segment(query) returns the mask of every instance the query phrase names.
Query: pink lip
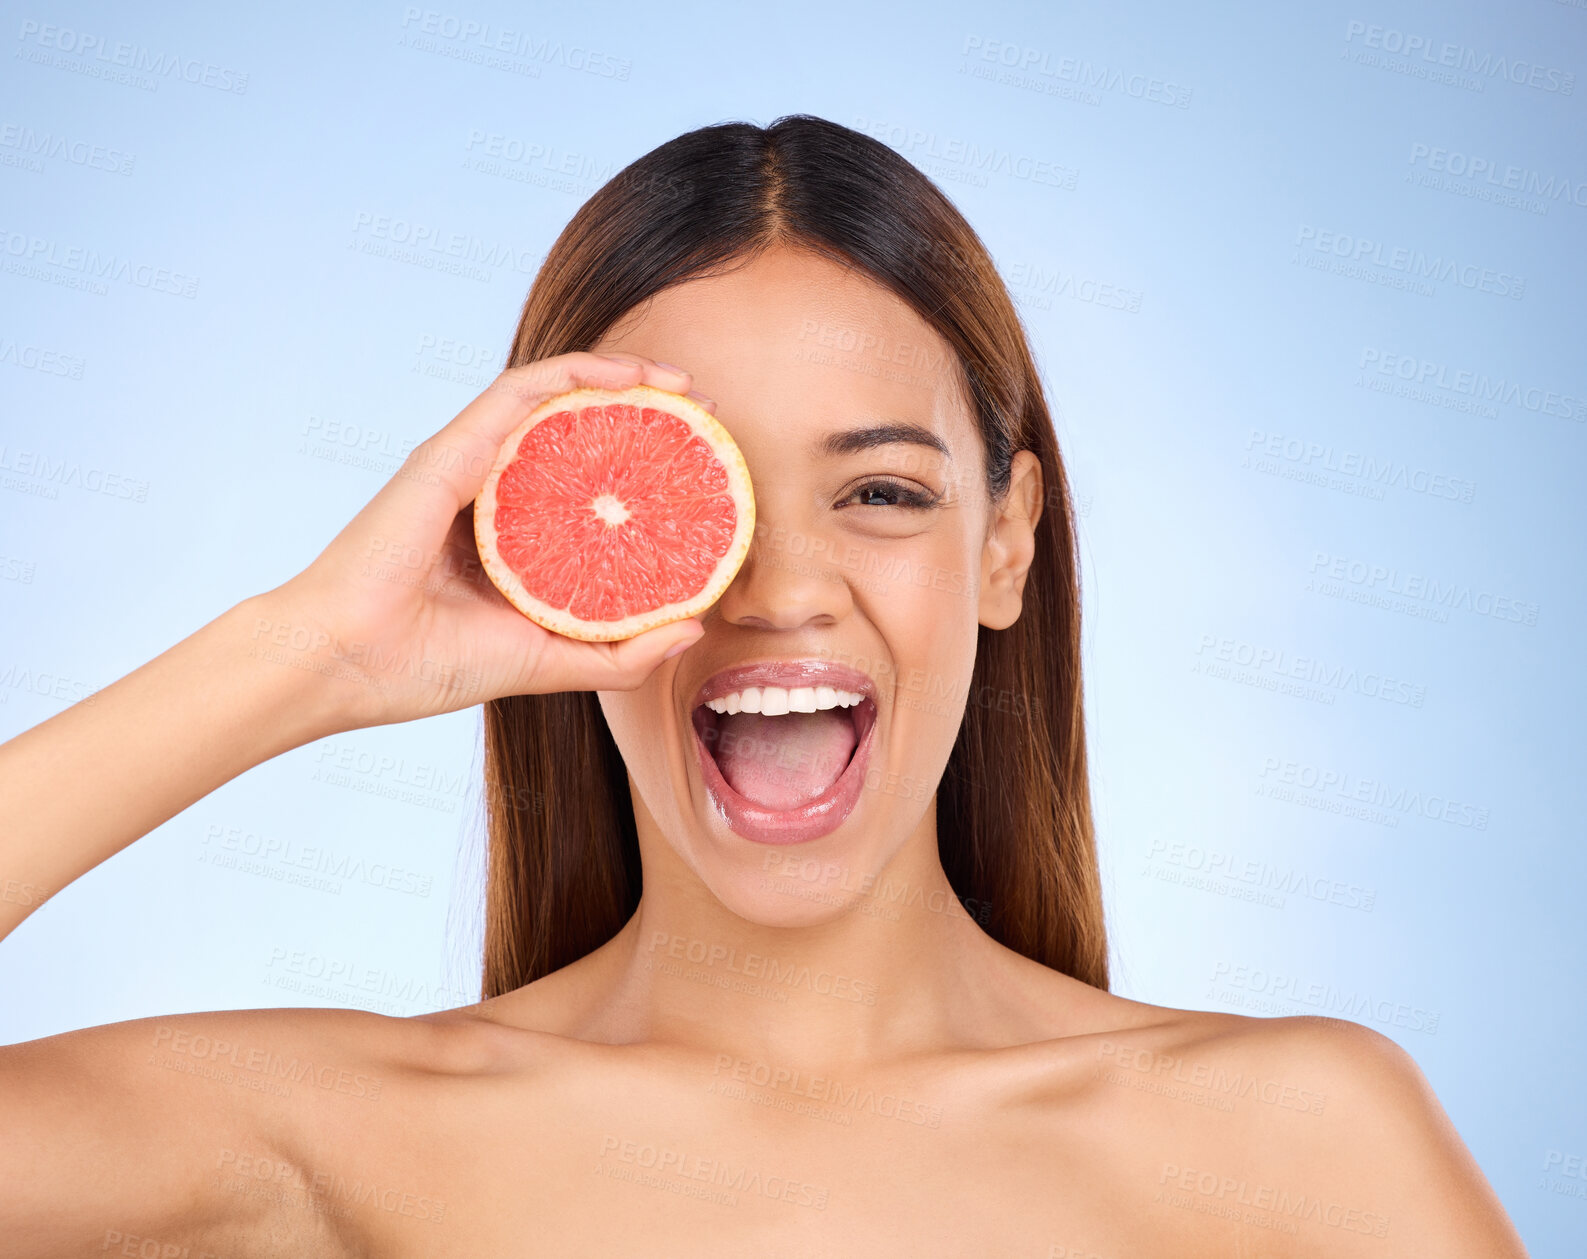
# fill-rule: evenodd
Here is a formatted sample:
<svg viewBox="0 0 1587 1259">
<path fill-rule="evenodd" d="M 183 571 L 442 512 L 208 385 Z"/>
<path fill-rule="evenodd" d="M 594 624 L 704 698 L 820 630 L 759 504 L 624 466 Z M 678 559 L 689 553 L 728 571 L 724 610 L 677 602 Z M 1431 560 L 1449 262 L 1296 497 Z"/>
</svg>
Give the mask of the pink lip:
<svg viewBox="0 0 1587 1259">
<path fill-rule="evenodd" d="M 735 833 L 754 842 L 769 844 L 794 844 L 818 838 L 836 829 L 854 808 L 864 787 L 876 726 L 875 684 L 869 676 L 849 667 L 821 661 L 775 661 L 730 668 L 710 677 L 699 690 L 691 719 L 702 776 L 714 806 Z M 707 719 L 699 709 L 707 701 L 749 686 L 783 686 L 826 686 L 862 694 L 866 698 L 853 708 L 859 741 L 848 765 L 825 793 L 793 810 L 775 810 L 752 802 L 728 785 L 700 733 Z"/>
<path fill-rule="evenodd" d="M 825 685 L 874 698 L 876 690 L 875 682 L 866 674 L 849 666 L 823 661 L 768 661 L 729 668 L 713 675 L 703 683 L 693 703 L 697 706 L 726 694 L 752 686 L 811 687 Z"/>
</svg>

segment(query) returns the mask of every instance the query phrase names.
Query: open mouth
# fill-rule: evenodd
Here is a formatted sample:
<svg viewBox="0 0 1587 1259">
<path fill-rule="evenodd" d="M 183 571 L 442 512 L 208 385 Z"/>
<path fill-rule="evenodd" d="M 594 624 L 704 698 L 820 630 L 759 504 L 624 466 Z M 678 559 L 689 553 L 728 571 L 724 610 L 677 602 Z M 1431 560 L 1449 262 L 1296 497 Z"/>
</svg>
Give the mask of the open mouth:
<svg viewBox="0 0 1587 1259">
<path fill-rule="evenodd" d="M 714 803 L 734 832 L 762 843 L 794 843 L 818 837 L 836 828 L 851 812 L 863 787 L 877 714 L 872 680 L 855 670 L 822 662 L 777 662 L 730 669 L 706 681 L 691 715 L 704 781 Z"/>
</svg>

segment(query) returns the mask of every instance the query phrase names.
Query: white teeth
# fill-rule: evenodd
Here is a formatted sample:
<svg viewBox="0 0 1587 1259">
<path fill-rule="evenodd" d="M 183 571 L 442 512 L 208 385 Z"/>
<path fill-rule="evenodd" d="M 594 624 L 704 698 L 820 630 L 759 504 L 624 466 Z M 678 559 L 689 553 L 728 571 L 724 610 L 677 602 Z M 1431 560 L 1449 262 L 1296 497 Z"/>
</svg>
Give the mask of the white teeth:
<svg viewBox="0 0 1587 1259">
<path fill-rule="evenodd" d="M 764 715 L 782 715 L 792 712 L 815 712 L 840 707 L 851 707 L 860 703 L 864 697 L 861 693 L 845 691 L 826 686 L 785 688 L 774 686 L 747 688 L 707 701 L 705 706 L 718 713 L 758 713 Z"/>
</svg>

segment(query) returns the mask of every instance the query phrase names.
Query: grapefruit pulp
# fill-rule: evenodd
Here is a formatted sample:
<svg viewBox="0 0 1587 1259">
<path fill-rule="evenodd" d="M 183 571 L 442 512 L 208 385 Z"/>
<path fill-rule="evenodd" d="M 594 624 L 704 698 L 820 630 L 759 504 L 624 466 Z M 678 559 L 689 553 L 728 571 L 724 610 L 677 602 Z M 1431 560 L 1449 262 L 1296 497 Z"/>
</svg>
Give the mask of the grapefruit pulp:
<svg viewBox="0 0 1587 1259">
<path fill-rule="evenodd" d="M 711 413 L 686 397 L 644 385 L 624 390 L 577 389 L 542 402 L 505 440 L 474 504 L 474 529 L 481 561 L 490 580 L 520 612 L 552 632 L 587 641 L 616 641 L 704 611 L 722 595 L 747 556 L 756 517 L 747 464 L 735 442 Z"/>
</svg>

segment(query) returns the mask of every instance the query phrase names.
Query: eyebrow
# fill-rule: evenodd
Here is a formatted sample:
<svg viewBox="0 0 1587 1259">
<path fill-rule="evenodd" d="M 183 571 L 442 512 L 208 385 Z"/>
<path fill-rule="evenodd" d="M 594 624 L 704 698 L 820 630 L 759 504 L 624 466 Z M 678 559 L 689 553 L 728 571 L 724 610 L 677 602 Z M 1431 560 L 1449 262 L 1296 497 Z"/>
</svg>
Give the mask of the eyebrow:
<svg viewBox="0 0 1587 1259">
<path fill-rule="evenodd" d="M 894 444 L 914 444 L 934 450 L 951 459 L 951 452 L 945 442 L 926 427 L 911 423 L 891 423 L 830 432 L 815 444 L 816 453 L 829 457 L 843 456 L 882 446 Z"/>
</svg>

